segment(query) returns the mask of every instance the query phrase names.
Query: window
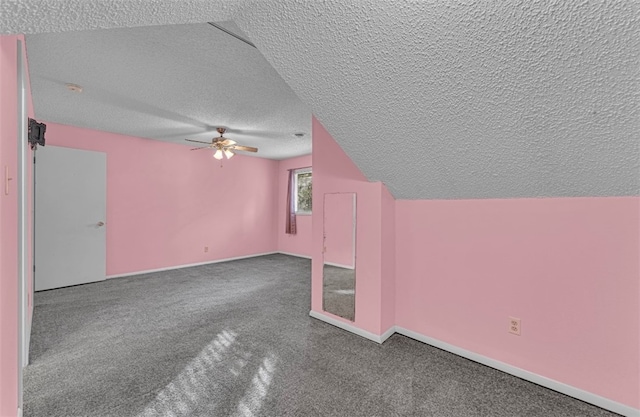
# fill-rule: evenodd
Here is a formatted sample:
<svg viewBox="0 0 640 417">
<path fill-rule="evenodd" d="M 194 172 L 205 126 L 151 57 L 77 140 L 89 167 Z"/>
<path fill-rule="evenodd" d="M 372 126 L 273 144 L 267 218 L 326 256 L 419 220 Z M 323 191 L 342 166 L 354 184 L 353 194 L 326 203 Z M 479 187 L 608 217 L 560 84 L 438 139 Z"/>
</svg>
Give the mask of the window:
<svg viewBox="0 0 640 417">
<path fill-rule="evenodd" d="M 312 172 L 311 168 L 303 168 L 295 171 L 295 213 L 299 215 L 309 215 L 312 211 Z"/>
</svg>

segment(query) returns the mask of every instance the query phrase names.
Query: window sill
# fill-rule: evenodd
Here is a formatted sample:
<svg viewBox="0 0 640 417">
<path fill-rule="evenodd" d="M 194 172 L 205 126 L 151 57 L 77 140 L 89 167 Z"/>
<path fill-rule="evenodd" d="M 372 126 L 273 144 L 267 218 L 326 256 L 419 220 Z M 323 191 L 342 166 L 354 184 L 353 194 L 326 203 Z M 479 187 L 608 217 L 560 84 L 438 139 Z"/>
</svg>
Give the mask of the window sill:
<svg viewBox="0 0 640 417">
<path fill-rule="evenodd" d="M 312 215 L 312 212 L 295 212 L 296 216 L 308 216 Z"/>
</svg>

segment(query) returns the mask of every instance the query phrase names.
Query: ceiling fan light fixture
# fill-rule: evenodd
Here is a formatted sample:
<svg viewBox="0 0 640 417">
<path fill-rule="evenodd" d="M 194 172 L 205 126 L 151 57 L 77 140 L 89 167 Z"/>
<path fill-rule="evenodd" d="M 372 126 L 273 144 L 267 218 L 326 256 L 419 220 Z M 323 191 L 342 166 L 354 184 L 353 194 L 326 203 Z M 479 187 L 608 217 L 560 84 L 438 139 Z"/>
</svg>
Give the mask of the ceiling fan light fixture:
<svg viewBox="0 0 640 417">
<path fill-rule="evenodd" d="M 189 139 L 184 139 L 187 141 L 207 145 L 191 149 L 192 150 L 209 149 L 213 149 L 214 151 L 213 157 L 218 160 L 226 159 L 230 159 L 235 155 L 235 151 L 241 151 L 257 153 L 259 148 L 249 146 L 237 145 L 236 141 L 226 138 L 222 135 L 226 132 L 226 128 L 218 127 L 216 130 L 220 133 L 220 137 L 211 138 L 211 142 L 207 142 L 199 140 Z"/>
</svg>

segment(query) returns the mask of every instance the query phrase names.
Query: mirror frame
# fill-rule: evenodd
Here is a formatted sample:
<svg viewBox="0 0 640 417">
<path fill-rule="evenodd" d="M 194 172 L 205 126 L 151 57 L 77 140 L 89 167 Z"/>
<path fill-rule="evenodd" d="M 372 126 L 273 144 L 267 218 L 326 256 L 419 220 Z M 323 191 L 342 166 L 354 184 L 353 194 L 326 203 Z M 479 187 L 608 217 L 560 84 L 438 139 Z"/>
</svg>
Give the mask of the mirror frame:
<svg viewBox="0 0 640 417">
<path fill-rule="evenodd" d="M 350 191 L 348 192 L 332 192 L 323 194 L 323 224 L 322 228 L 323 238 L 322 263 L 322 311 L 336 316 L 354 323 L 355 321 L 357 306 L 356 288 L 357 286 L 357 193 Z M 325 275 L 324 270 L 325 266 L 326 242 L 326 233 L 325 229 L 326 225 L 326 197 L 329 195 L 348 195 L 352 196 L 352 215 L 351 219 L 352 223 L 352 254 L 351 259 L 353 271 L 353 286 L 354 290 L 353 299 L 354 308 L 353 315 L 353 319 L 341 316 L 326 309 L 325 298 L 325 288 L 324 284 Z"/>
</svg>

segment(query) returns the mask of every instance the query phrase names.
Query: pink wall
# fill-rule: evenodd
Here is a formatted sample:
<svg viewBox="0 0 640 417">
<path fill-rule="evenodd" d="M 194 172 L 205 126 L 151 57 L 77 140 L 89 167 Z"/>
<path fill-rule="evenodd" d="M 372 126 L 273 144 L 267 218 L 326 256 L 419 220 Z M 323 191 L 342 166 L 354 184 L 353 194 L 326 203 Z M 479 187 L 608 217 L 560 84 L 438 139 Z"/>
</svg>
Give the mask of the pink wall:
<svg viewBox="0 0 640 417">
<path fill-rule="evenodd" d="M 278 166 L 278 201 L 277 224 L 278 251 L 307 257 L 311 257 L 312 237 L 312 215 L 297 215 L 297 233 L 294 235 L 285 234 L 286 212 L 286 204 L 288 181 L 288 170 L 293 169 L 310 167 L 312 164 L 312 155 L 303 156 L 279 161 Z"/>
<path fill-rule="evenodd" d="M 640 406 L 640 197 L 485 200 L 395 200 L 381 183 L 369 183 L 318 121 L 313 119 L 314 200 L 319 201 L 326 192 L 356 192 L 358 201 L 356 280 L 356 327 L 379 335 L 395 325 L 635 408 Z M 345 321 L 322 311 L 322 207 L 315 206 L 313 224 L 312 310 Z M 522 319 L 522 336 L 515 336 L 506 332 L 509 315 Z"/>
<path fill-rule="evenodd" d="M 2 182 L 0 189 L 0 416 L 16 416 L 18 404 L 17 382 L 18 378 L 18 305 L 17 298 L 19 281 L 18 272 L 18 227 L 18 166 L 17 161 L 18 151 L 17 144 L 18 124 L 17 91 L 18 87 L 17 74 L 17 40 L 23 40 L 23 52 L 26 58 L 23 36 L 0 36 L 0 175 Z M 28 78 L 27 80 L 27 104 L 29 118 L 34 116 Z M 5 167 L 9 167 L 9 177 L 13 178 L 9 183 L 9 195 L 5 194 Z M 28 296 L 29 311 L 32 307 L 32 297 Z M 27 263 L 31 265 L 31 253 L 29 249 Z M 28 195 L 29 208 L 32 202 Z M 28 241 L 26 246 L 30 249 L 31 245 Z M 29 270 L 29 283 L 31 282 Z M 31 168 L 27 167 L 27 173 Z M 31 289 L 29 284 L 29 294 Z"/>
<path fill-rule="evenodd" d="M 397 280 L 396 293 L 396 323 L 400 326 L 526 370 L 637 408 L 640 404 L 639 329 L 639 253 L 639 197 L 617 198 L 613 197 L 495 200 L 396 201 Z M 522 319 L 522 336 L 514 336 L 507 332 L 508 315 Z"/>
<path fill-rule="evenodd" d="M 107 152 L 107 275 L 113 275 L 276 251 L 278 246 L 276 227 L 278 184 L 278 161 L 238 155 L 229 161 L 217 162 L 208 151 L 192 151 L 186 146 L 56 124 L 47 123 L 47 144 Z M 210 249 L 204 253 L 205 245 Z"/>
<path fill-rule="evenodd" d="M 312 122 L 313 136 L 313 168 L 314 176 L 313 201 L 322 201 L 325 193 L 346 192 L 355 192 L 357 196 L 356 261 L 356 284 L 355 319 L 353 323 L 334 315 L 322 311 L 323 226 L 324 212 L 322 205 L 314 205 L 313 224 L 312 275 L 312 310 L 350 324 L 377 335 L 381 334 L 381 265 L 379 260 L 381 251 L 381 183 L 369 183 L 363 175 L 319 122 L 314 118 Z"/>
<path fill-rule="evenodd" d="M 354 232 L 354 211 L 356 202 L 352 193 L 333 193 L 324 195 L 324 207 L 323 211 L 324 215 L 324 262 L 348 268 L 354 268 L 354 255 L 355 251 Z"/>
<path fill-rule="evenodd" d="M 381 185 L 381 251 L 380 255 L 381 267 L 381 332 L 385 332 L 390 328 L 395 325 L 395 319 L 396 255 L 395 212 L 396 202 L 394 198 L 384 185 Z"/>
<path fill-rule="evenodd" d="M 0 190 L 0 333 L 0 392 L 0 416 L 16 416 L 18 404 L 17 382 L 18 374 L 17 362 L 18 354 L 18 307 L 16 294 L 18 293 L 17 234 L 17 162 L 17 76 L 16 59 L 17 49 L 15 36 L 1 36 L 0 41 L 0 148 L 0 175 L 2 179 Z M 15 179 L 10 182 L 9 195 L 5 195 L 5 167 L 9 167 L 9 176 Z"/>
</svg>

